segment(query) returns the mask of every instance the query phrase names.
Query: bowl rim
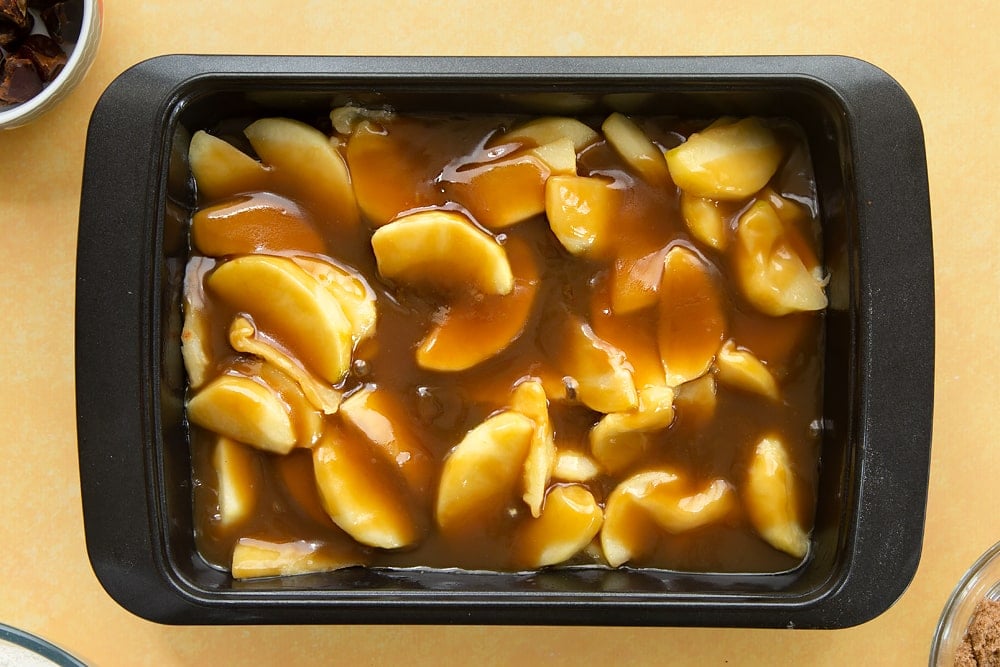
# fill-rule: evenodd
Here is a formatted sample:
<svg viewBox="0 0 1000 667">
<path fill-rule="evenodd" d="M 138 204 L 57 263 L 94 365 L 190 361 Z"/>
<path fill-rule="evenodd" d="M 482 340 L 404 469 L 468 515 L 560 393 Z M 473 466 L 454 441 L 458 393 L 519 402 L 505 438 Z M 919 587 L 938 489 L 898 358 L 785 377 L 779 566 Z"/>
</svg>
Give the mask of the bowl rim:
<svg viewBox="0 0 1000 667">
<path fill-rule="evenodd" d="M 36 95 L 28 100 L 5 109 L 0 109 L 0 129 L 11 129 L 22 126 L 33 120 L 53 106 L 55 101 L 76 86 L 92 62 L 100 35 L 101 0 L 82 0 L 83 10 L 80 33 L 68 57 L 66 64 L 56 77 Z"/>
</svg>

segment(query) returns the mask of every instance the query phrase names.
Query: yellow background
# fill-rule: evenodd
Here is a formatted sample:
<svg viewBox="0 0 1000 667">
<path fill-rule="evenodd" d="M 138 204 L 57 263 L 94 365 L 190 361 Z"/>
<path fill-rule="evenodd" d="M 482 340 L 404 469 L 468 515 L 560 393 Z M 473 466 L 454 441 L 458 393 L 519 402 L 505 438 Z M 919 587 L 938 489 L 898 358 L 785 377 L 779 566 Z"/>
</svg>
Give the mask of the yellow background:
<svg viewBox="0 0 1000 667">
<path fill-rule="evenodd" d="M 561 665 L 662 664 L 924 665 L 937 618 L 950 591 L 970 563 L 1000 536 L 997 485 L 1000 468 L 997 416 L 1000 303 L 997 163 L 1000 5 L 991 0 L 876 2 L 862 0 L 816 3 L 770 0 L 677 2 L 620 0 L 449 2 L 414 0 L 240 2 L 107 0 L 102 41 L 95 64 L 81 86 L 39 123 L 0 134 L 0 597 L 0 620 L 46 637 L 95 665 L 512 663 Z M 141 620 L 119 607 L 104 593 L 91 570 L 85 550 L 76 452 L 73 327 L 77 220 L 86 127 L 97 97 L 115 76 L 139 60 L 165 53 L 544 55 L 846 54 L 866 59 L 893 74 L 913 98 L 925 129 L 934 227 L 937 310 L 936 400 L 932 466 L 923 557 L 912 585 L 891 610 L 861 627 L 835 631 L 696 629 L 433 627 L 165 627 Z"/>
</svg>

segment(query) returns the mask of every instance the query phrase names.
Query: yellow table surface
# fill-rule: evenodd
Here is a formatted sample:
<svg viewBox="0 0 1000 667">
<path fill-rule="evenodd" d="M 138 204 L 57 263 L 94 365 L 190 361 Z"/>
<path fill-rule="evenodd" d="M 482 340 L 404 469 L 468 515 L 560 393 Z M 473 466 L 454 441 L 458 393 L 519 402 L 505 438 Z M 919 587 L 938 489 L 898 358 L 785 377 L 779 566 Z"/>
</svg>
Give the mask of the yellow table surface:
<svg viewBox="0 0 1000 667">
<path fill-rule="evenodd" d="M 40 123 L 0 134 L 0 313 L 4 314 L 0 355 L 0 621 L 39 634 L 95 665 L 493 663 L 592 665 L 630 664 L 923 664 L 945 598 L 971 562 L 1000 537 L 996 490 L 1000 467 L 996 410 L 1000 361 L 998 187 L 1000 41 L 996 36 L 1000 5 L 990 0 L 807 3 L 778 0 L 663 2 L 625 0 L 445 2 L 418 0 L 348 2 L 171 0 L 167 2 L 106 0 L 104 33 L 95 64 L 79 88 Z M 148 57 L 170 53 L 477 55 L 605 55 L 846 54 L 866 59 L 893 74 L 913 98 L 925 129 L 934 232 L 937 314 L 936 399 L 932 463 L 923 554 L 914 582 L 890 610 L 860 627 L 834 631 L 691 629 L 457 627 L 166 627 L 139 619 L 112 602 L 93 574 L 85 550 L 76 447 L 73 314 L 77 221 L 87 121 L 100 93 L 122 70 Z"/>
</svg>

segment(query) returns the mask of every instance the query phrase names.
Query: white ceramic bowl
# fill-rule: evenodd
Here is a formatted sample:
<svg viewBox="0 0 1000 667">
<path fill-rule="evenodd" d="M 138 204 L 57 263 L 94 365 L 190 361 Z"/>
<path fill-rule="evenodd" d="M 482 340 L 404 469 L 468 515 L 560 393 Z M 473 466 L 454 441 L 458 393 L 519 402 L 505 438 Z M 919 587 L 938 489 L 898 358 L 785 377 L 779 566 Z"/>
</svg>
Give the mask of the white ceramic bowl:
<svg viewBox="0 0 1000 667">
<path fill-rule="evenodd" d="M 80 34 L 68 57 L 66 65 L 56 78 L 45 87 L 40 93 L 29 100 L 13 106 L 0 108 L 0 130 L 16 128 L 30 123 L 52 108 L 71 91 L 82 79 L 93 61 L 100 39 L 102 20 L 102 0 L 81 0 L 83 4 L 83 13 Z"/>
</svg>

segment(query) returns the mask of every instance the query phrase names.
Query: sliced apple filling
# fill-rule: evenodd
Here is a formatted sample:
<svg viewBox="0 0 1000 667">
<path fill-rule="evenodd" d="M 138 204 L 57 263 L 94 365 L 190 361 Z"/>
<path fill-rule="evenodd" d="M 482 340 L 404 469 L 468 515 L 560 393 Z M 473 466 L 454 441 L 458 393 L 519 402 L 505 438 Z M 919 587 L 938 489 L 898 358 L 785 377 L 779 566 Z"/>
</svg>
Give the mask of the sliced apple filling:
<svg viewBox="0 0 1000 667">
<path fill-rule="evenodd" d="M 725 250 L 728 244 L 727 220 L 717 201 L 710 199 L 689 194 L 685 192 L 681 194 L 680 205 L 681 212 L 688 229 L 694 238 L 704 244 L 719 251 Z"/>
<path fill-rule="evenodd" d="M 643 458 L 649 445 L 649 434 L 669 428 L 674 418 L 673 389 L 666 387 L 649 386 L 638 391 L 638 406 L 633 411 L 606 414 L 593 428 L 588 435 L 592 454 L 604 469 L 612 473 L 617 473 Z"/>
<path fill-rule="evenodd" d="M 763 539 L 776 548 L 798 558 L 804 557 L 809 547 L 809 536 L 803 525 L 797 501 L 798 483 L 786 446 L 777 437 L 769 436 L 761 439 L 755 447 L 742 494 L 745 507 L 751 522 Z"/>
<path fill-rule="evenodd" d="M 601 473 L 601 469 L 591 457 L 584 453 L 568 449 L 561 449 L 557 447 L 555 459 L 551 475 L 552 480 L 567 482 L 588 482 L 597 478 Z"/>
<path fill-rule="evenodd" d="M 737 282 L 746 298 L 764 314 L 779 316 L 801 311 L 823 310 L 828 304 L 824 289 L 826 282 L 818 263 L 806 264 L 806 259 L 796 251 L 796 244 L 773 206 L 768 201 L 756 201 L 739 219 L 733 256 Z"/>
<path fill-rule="evenodd" d="M 195 389 L 201 388 L 208 378 L 214 363 L 211 345 L 211 327 L 205 302 L 205 297 L 202 286 L 203 273 L 214 266 L 214 261 L 204 257 L 192 257 L 186 266 L 183 303 L 184 315 L 181 336 L 181 350 L 190 388 Z"/>
<path fill-rule="evenodd" d="M 342 404 L 340 414 L 344 422 L 370 442 L 382 455 L 389 466 L 396 468 L 415 497 L 423 498 L 429 494 L 434 472 L 434 459 L 408 424 L 412 418 L 392 394 L 372 386 L 367 386 L 349 396 Z"/>
<path fill-rule="evenodd" d="M 717 377 L 721 383 L 764 396 L 772 400 L 780 400 L 780 391 L 776 380 L 773 375 L 763 363 L 749 350 L 738 348 L 733 341 L 729 340 L 721 348 L 716 359 Z"/>
<path fill-rule="evenodd" d="M 529 507 L 533 517 L 538 518 L 541 512 L 543 500 L 553 471 L 556 451 L 553 431 L 548 411 L 548 400 L 542 385 L 538 380 L 532 379 L 516 386 L 511 399 L 511 409 L 531 419 L 535 423 L 524 466 L 523 483 L 524 489 L 523 498 Z"/>
<path fill-rule="evenodd" d="M 503 509 L 506 500 L 523 476 L 523 467 L 535 429 L 535 423 L 529 418 L 517 412 L 505 411 L 491 417 L 470 431 L 446 458 L 442 468 L 435 513 L 438 526 L 445 531 L 458 527 L 464 522 L 486 513 L 494 513 Z"/>
<path fill-rule="evenodd" d="M 378 227 L 388 223 L 401 214 L 416 208 L 423 203 L 420 196 L 419 177 L 421 166 L 418 162 L 419 156 L 409 151 L 400 139 L 383 125 L 360 116 L 351 130 L 346 146 L 346 157 L 359 207 L 371 224 Z"/>
<path fill-rule="evenodd" d="M 341 381 L 351 361 L 353 328 L 338 300 L 314 278 L 300 268 L 290 259 L 257 255 L 237 257 L 220 265 L 205 280 L 206 290 L 239 311 L 251 316 L 257 328 L 297 353 L 300 359 L 323 379 L 334 385 Z"/>
<path fill-rule="evenodd" d="M 323 133 L 302 122 L 285 118 L 266 118 L 254 122 L 243 131 L 259 158 L 272 169 L 279 187 L 293 194 L 319 215 L 325 216 L 337 225 L 350 228 L 357 224 L 359 219 L 357 204 L 346 163 L 340 153 Z"/>
<path fill-rule="evenodd" d="M 668 470 L 656 470 L 637 474 L 620 483 L 610 495 L 606 504 L 604 525 L 601 534 L 601 542 L 606 560 L 613 566 L 644 557 L 656 542 L 656 531 L 650 530 L 651 524 L 668 533 L 682 533 L 724 520 L 737 506 L 736 495 L 733 486 L 721 479 L 713 480 L 699 490 L 679 474 Z"/>
<path fill-rule="evenodd" d="M 614 225 L 621 203 L 621 195 L 608 180 L 597 177 L 573 176 L 553 176 L 547 179 L 545 186 L 545 212 L 551 229 L 563 247 L 572 254 L 589 257 L 600 257 L 607 253 L 616 235 Z"/>
<path fill-rule="evenodd" d="M 215 201 L 250 191 L 266 190 L 269 171 L 267 167 L 224 140 L 202 131 L 197 131 L 192 137 L 189 149 L 189 165 L 200 195 L 207 201 Z"/>
<path fill-rule="evenodd" d="M 668 385 L 675 386 L 699 377 L 708 371 L 722 342 L 725 329 L 725 317 L 718 285 L 707 263 L 692 251 L 677 245 L 669 251 L 664 260 L 660 291 L 659 316 L 659 346 Z"/>
<path fill-rule="evenodd" d="M 250 579 L 281 576 L 289 576 L 325 572 L 366 564 L 371 560 L 357 549 L 350 546 L 332 545 L 304 540 L 285 542 L 275 542 L 251 538 L 241 538 L 236 543 L 232 560 L 232 575 L 238 579 Z"/>
<path fill-rule="evenodd" d="M 581 485 L 558 485 L 551 488 L 544 499 L 544 506 L 539 516 L 529 520 L 519 528 L 512 549 L 514 561 L 523 567 L 535 568 L 559 564 L 572 558 L 590 544 L 598 533 L 603 521 L 603 511 L 590 491 Z"/>
<path fill-rule="evenodd" d="M 242 316 L 237 316 L 230 327 L 229 334 L 230 345 L 237 351 L 257 356 L 280 370 L 297 382 L 304 395 L 315 409 L 321 410 L 326 414 L 333 414 L 338 410 L 341 400 L 341 393 L 300 366 L 294 358 L 280 350 L 271 342 L 259 338 L 255 327 L 251 321 Z"/>
<path fill-rule="evenodd" d="M 470 287 L 483 294 L 508 294 L 513 290 L 514 280 L 509 261 L 503 248 L 493 237 L 479 229 L 462 214 L 450 211 L 428 211 L 408 215 L 378 229 L 372 236 L 371 241 L 380 274 L 385 278 L 409 285 L 423 285 L 446 291 L 460 291 Z"/>
<path fill-rule="evenodd" d="M 416 361 L 422 368 L 439 371 L 462 371 L 473 367 L 498 355 L 522 334 L 528 322 L 540 283 L 536 262 L 530 249 L 518 239 L 510 239 L 505 247 L 513 278 L 513 288 L 509 293 L 501 295 L 460 295 L 442 306 L 432 328 L 417 346 Z"/>
<path fill-rule="evenodd" d="M 748 118 L 736 122 L 715 124 L 698 133 L 692 134 L 687 141 L 666 153 L 666 161 L 672 179 L 679 188 L 690 195 L 724 200 L 748 198 L 765 186 L 776 171 L 784 156 L 781 147 L 773 133 L 755 118 Z"/>
<path fill-rule="evenodd" d="M 580 564 L 680 567 L 717 547 L 705 561 L 740 571 L 740 554 L 726 552 L 726 545 L 751 545 L 784 567 L 788 556 L 804 558 L 809 546 L 808 486 L 815 453 L 792 435 L 809 431 L 809 386 L 819 386 L 822 356 L 810 347 L 826 302 L 814 190 L 800 191 L 802 153 L 783 120 L 722 118 L 693 133 L 691 120 L 661 121 L 612 112 L 599 127 L 565 116 L 465 118 L 454 136 L 435 126 L 429 114 L 405 118 L 393 109 L 368 109 L 351 103 L 330 111 L 331 135 L 288 117 L 257 120 L 231 145 L 227 131 L 194 133 L 187 155 L 201 205 L 190 218 L 191 258 L 184 279 L 181 351 L 189 382 L 186 409 L 191 428 L 197 512 L 207 507 L 209 561 L 243 579 L 325 572 L 358 565 L 527 569 Z M 636 111 L 653 99 L 608 96 L 605 108 Z"/>
<path fill-rule="evenodd" d="M 213 257 L 257 253 L 279 253 L 285 251 L 323 253 L 326 249 L 326 243 L 313 225 L 308 214 L 296 203 L 286 198 L 266 193 L 248 193 L 200 210 L 193 215 L 191 226 L 191 239 L 195 248 L 203 254 Z"/>
<path fill-rule="evenodd" d="M 502 230 L 546 212 L 546 183 L 551 176 L 576 174 L 577 154 L 572 137 L 561 137 L 550 142 L 507 153 L 500 149 L 488 150 L 467 160 L 461 160 L 445 168 L 439 178 L 458 203 L 465 207 L 478 223 L 492 230 Z M 501 153 L 495 159 L 492 153 Z"/>
<path fill-rule="evenodd" d="M 595 411 L 607 413 L 631 410 L 638 405 L 638 396 L 631 370 L 624 353 L 596 335 L 590 325 L 578 318 L 570 316 L 561 326 L 560 347 L 557 353 L 557 363 L 567 380 L 574 388 L 578 400 Z"/>
<path fill-rule="evenodd" d="M 601 126 L 607 141 L 629 166 L 641 175 L 641 177 L 653 184 L 665 184 L 669 179 L 667 165 L 662 152 L 631 119 L 617 111 L 609 116 Z"/>
<path fill-rule="evenodd" d="M 342 429 L 332 429 L 327 432 L 322 441 L 313 448 L 313 459 L 316 481 L 325 510 L 336 524 L 358 542 L 365 545 L 387 549 L 395 549 L 416 543 L 422 535 L 419 518 L 401 477 L 392 469 L 384 465 L 378 456 L 373 456 L 372 445 L 359 438 L 351 437 Z"/>
<path fill-rule="evenodd" d="M 212 462 L 217 477 L 218 503 L 218 521 L 224 526 L 238 525 L 250 519 L 254 512 L 257 499 L 258 485 L 262 483 L 261 473 L 257 466 L 254 453 L 250 448 L 225 436 L 219 436 L 213 451 Z"/>
<path fill-rule="evenodd" d="M 286 405 L 272 389 L 253 379 L 238 375 L 222 375 L 208 384 L 187 402 L 188 419 L 193 423 L 220 434 L 267 451 L 286 453 L 294 447 L 298 438 Z"/>
<path fill-rule="evenodd" d="M 573 146 L 575 152 L 580 152 L 589 146 L 599 141 L 600 137 L 598 133 L 590 127 L 578 120 L 572 118 L 555 116 L 535 119 L 519 125 L 493 138 L 490 142 L 491 147 L 508 143 L 518 143 L 524 145 L 541 146 L 551 144 L 564 139 L 569 139 Z"/>
<path fill-rule="evenodd" d="M 359 219 L 357 205 L 346 163 L 336 148 L 322 132 L 302 122 L 285 118 L 265 118 L 252 123 L 243 132 L 261 161 L 255 160 L 225 141 L 203 131 L 195 132 L 188 151 L 189 162 L 198 190 L 204 200 L 214 201 L 253 191 L 286 191 L 318 214 L 343 227 L 353 227 Z"/>
</svg>

